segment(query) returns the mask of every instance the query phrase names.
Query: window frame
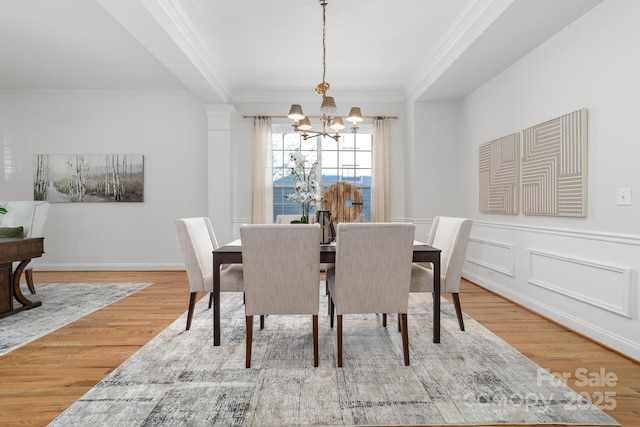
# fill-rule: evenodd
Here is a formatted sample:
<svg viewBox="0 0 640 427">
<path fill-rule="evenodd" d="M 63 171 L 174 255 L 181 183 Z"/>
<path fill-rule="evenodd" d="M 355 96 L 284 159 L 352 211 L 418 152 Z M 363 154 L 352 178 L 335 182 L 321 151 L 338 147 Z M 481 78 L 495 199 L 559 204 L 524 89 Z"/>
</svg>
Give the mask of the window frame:
<svg viewBox="0 0 640 427">
<path fill-rule="evenodd" d="M 292 130 L 291 125 L 286 123 L 273 123 L 272 128 L 272 149 L 273 207 L 274 221 L 278 214 L 297 214 L 301 213 L 300 207 L 295 203 L 285 198 L 287 194 L 294 192 L 293 181 L 290 177 L 290 166 L 289 153 L 300 150 L 307 155 L 307 159 L 311 162 L 318 160 L 319 179 L 323 194 L 328 186 L 338 181 L 346 181 L 355 184 L 363 195 L 364 204 L 362 212 L 368 221 L 370 220 L 370 206 L 371 180 L 373 176 L 373 124 L 361 124 L 357 134 L 346 132 L 341 134 L 340 143 L 333 142 L 334 140 L 328 137 L 311 138 L 304 142 L 301 134 Z M 359 179 L 344 179 L 345 160 L 340 153 L 352 155 L 353 174 L 352 176 Z M 322 165 L 326 153 L 336 153 L 336 168 L 328 168 Z M 368 163 L 363 167 L 358 167 L 358 153 L 368 153 Z M 326 182 L 326 173 L 328 169 L 336 170 L 334 182 Z M 354 144 L 347 146 L 354 148 L 348 149 L 340 146 L 344 138 L 353 138 Z M 358 149 L 358 139 L 365 140 L 366 149 Z M 326 140 L 330 146 L 336 145 L 336 149 L 328 148 L 323 151 L 323 144 Z M 358 174 L 357 170 L 369 170 L 369 175 Z M 278 141 L 276 146 L 275 135 L 283 135 Z M 293 140 L 297 140 L 297 147 L 292 148 Z M 315 146 L 314 150 L 309 148 Z"/>
</svg>

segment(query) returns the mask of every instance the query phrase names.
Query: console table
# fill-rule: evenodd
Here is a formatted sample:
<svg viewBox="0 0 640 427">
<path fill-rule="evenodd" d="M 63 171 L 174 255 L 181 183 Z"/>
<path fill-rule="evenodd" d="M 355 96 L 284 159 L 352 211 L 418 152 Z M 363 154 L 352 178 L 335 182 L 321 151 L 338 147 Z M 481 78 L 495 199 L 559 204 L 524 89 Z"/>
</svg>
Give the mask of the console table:
<svg viewBox="0 0 640 427">
<path fill-rule="evenodd" d="M 40 257 L 44 253 L 43 246 L 44 237 L 37 238 L 0 238 L 0 318 L 12 315 L 18 312 L 34 308 L 40 306 L 41 302 L 33 302 L 27 299 L 21 292 L 19 282 L 23 271 L 32 258 Z M 22 307 L 14 307 L 14 299 L 20 303 Z M 14 271 L 12 266 L 13 262 L 20 262 Z"/>
</svg>

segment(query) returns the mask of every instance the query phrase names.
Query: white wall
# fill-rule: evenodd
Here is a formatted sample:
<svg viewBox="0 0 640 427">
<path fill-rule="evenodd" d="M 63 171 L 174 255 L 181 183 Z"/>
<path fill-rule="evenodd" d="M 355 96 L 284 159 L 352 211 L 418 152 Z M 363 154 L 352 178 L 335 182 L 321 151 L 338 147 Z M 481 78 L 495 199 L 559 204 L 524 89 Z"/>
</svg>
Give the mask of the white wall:
<svg viewBox="0 0 640 427">
<path fill-rule="evenodd" d="M 469 96 L 463 103 L 463 120 L 462 151 L 468 154 L 461 158 L 460 169 L 462 180 L 460 191 L 464 215 L 475 220 L 465 270 L 466 277 L 622 352 L 640 360 L 640 322 L 638 318 L 639 294 L 637 290 L 638 271 L 640 265 L 640 169 L 637 165 L 640 157 L 639 104 L 636 99 L 640 91 L 639 25 L 640 2 L 632 0 L 607 0 Z M 517 215 L 481 215 L 478 209 L 478 146 L 484 143 L 581 108 L 588 108 L 588 218 L 563 218 Z M 616 188 L 632 187 L 636 197 L 632 206 L 616 206 Z"/>
<path fill-rule="evenodd" d="M 411 165 L 410 192 L 407 196 L 407 215 L 417 228 L 417 239 L 426 240 L 432 220 L 435 216 L 459 216 L 463 205 L 461 195 L 458 191 L 461 181 L 459 168 L 460 158 L 463 154 L 460 150 L 460 124 L 461 108 L 459 102 L 449 101 L 413 102 L 411 109 L 415 118 L 411 138 L 408 139 L 408 161 Z"/>
<path fill-rule="evenodd" d="M 45 256 L 32 262 L 36 269 L 100 270 L 115 269 L 153 269 L 182 268 L 182 261 L 178 246 L 173 222 L 177 217 L 207 215 L 207 123 L 204 108 L 188 95 L 181 93 L 147 93 L 1 92 L 0 97 L 0 159 L 2 166 L 0 177 L 0 200 L 33 200 L 33 154 L 94 154 L 127 153 L 144 155 L 145 170 L 144 203 L 52 203 L 45 229 Z"/>
</svg>

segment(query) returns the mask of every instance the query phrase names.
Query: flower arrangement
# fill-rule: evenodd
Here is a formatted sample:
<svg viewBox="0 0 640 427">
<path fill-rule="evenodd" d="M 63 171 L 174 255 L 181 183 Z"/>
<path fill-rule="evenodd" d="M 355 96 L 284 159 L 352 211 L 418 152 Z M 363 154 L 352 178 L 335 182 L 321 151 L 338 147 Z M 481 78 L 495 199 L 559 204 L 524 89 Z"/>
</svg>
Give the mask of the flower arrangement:
<svg viewBox="0 0 640 427">
<path fill-rule="evenodd" d="M 318 161 L 313 162 L 307 172 L 307 162 L 306 155 L 299 152 L 294 152 L 290 157 L 293 164 L 291 168 L 291 173 L 294 183 L 295 193 L 288 194 L 286 198 L 295 202 L 301 205 L 302 211 L 301 219 L 298 221 L 292 221 L 292 223 L 308 223 L 311 205 L 315 205 L 323 200 L 320 194 L 320 185 L 317 179 L 317 175 Z"/>
<path fill-rule="evenodd" d="M 0 207 L 0 214 L 6 214 L 7 212 L 6 208 L 2 207 Z"/>
</svg>

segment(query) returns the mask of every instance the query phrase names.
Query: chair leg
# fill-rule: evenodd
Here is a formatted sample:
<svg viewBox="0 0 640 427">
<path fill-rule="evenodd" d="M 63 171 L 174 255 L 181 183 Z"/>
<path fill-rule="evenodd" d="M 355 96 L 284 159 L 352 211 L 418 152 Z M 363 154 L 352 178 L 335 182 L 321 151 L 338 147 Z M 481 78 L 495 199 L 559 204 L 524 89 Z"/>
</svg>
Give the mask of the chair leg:
<svg viewBox="0 0 640 427">
<path fill-rule="evenodd" d="M 265 317 L 264 315 L 260 315 L 260 328 L 261 330 L 264 329 L 264 317 Z"/>
<path fill-rule="evenodd" d="M 383 313 L 382 316 L 382 323 L 383 327 L 387 328 L 387 313 Z"/>
<path fill-rule="evenodd" d="M 246 368 L 250 368 L 251 362 L 252 343 L 253 321 L 253 316 L 246 316 L 246 362 L 245 364 Z"/>
<path fill-rule="evenodd" d="M 209 309 L 213 308 L 212 307 L 213 301 L 213 292 L 211 292 L 209 298 L 208 310 Z"/>
<path fill-rule="evenodd" d="M 462 313 L 460 301 L 458 293 L 452 293 L 452 297 L 454 304 L 458 320 L 459 326 L 461 331 L 465 331 Z"/>
<path fill-rule="evenodd" d="M 319 363 L 318 362 L 319 357 L 318 330 L 318 315 L 313 315 L 312 317 L 313 329 L 313 334 L 314 356 L 314 367 L 318 367 Z"/>
<path fill-rule="evenodd" d="M 401 315 L 402 314 L 398 313 L 397 318 L 397 323 L 398 331 L 401 332 L 402 330 L 401 319 Z"/>
<path fill-rule="evenodd" d="M 337 351 L 338 367 L 342 367 L 342 359 L 343 345 L 343 341 L 342 326 L 343 326 L 342 319 L 343 315 L 337 315 Z"/>
<path fill-rule="evenodd" d="M 410 366 L 409 354 L 408 333 L 407 320 L 407 316 L 406 312 L 401 314 L 402 322 L 402 338 L 403 344 L 404 362 L 405 366 Z"/>
<path fill-rule="evenodd" d="M 29 290 L 31 294 L 36 294 L 36 293 L 33 282 L 33 276 L 32 274 L 33 270 L 31 269 L 27 269 L 29 270 L 25 270 L 25 276 L 28 287 Z"/>
<path fill-rule="evenodd" d="M 196 300 L 197 292 L 193 292 L 190 294 L 190 298 L 188 310 L 188 315 L 187 319 L 186 330 L 190 330 L 191 323 L 193 315 Z"/>
</svg>

